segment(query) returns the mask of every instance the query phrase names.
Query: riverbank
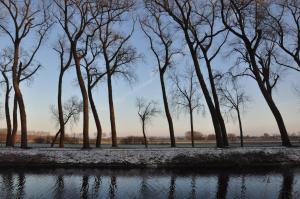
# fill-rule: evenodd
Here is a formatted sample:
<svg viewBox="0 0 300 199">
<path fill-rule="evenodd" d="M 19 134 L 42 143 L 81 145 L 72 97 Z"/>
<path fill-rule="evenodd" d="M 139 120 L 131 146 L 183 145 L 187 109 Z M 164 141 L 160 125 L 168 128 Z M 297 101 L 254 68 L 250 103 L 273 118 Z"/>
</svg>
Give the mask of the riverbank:
<svg viewBox="0 0 300 199">
<path fill-rule="evenodd" d="M 19 167 L 58 168 L 233 168 L 255 168 L 295 166 L 300 166 L 300 148 L 268 147 L 230 148 L 226 149 L 208 148 L 162 148 L 140 149 L 93 149 L 89 150 L 71 149 L 44 148 L 36 149 L 29 149 L 25 150 L 17 148 L 4 148 L 0 149 L 0 167 Z"/>
</svg>

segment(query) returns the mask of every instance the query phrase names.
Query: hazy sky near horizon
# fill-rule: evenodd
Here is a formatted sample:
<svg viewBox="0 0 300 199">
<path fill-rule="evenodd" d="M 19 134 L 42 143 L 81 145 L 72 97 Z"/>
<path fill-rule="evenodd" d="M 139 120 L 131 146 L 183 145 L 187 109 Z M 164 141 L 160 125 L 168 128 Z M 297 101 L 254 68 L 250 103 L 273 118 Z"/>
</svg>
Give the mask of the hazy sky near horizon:
<svg viewBox="0 0 300 199">
<path fill-rule="evenodd" d="M 135 106 L 137 96 L 158 101 L 161 109 L 163 110 L 162 98 L 158 72 L 156 72 L 156 64 L 153 59 L 153 55 L 149 48 L 148 42 L 142 33 L 138 24 L 136 24 L 135 33 L 129 42 L 143 55 L 143 59 L 134 64 L 136 71 L 137 81 L 130 85 L 122 79 L 113 79 L 113 93 L 115 106 L 116 124 L 118 136 L 137 135 L 141 135 L 141 126 L 137 114 L 137 110 Z M 37 55 L 36 59 L 41 63 L 43 67 L 29 84 L 23 83 L 22 88 L 27 114 L 28 130 L 43 131 L 55 133 L 58 128 L 51 115 L 50 106 L 56 105 L 58 77 L 59 73 L 58 56 L 53 47 L 58 36 L 57 26 L 51 30 L 47 39 Z M 261 94 L 255 81 L 245 77 L 241 82 L 248 95 L 252 98 L 243 116 L 243 126 L 246 135 L 260 135 L 264 133 L 278 133 L 276 122 Z M 299 132 L 300 97 L 296 96 L 294 89 L 300 83 L 299 79 L 300 73 L 292 71 L 285 71 L 281 81 L 276 89 L 274 93 L 274 98 L 283 116 L 288 132 Z M 106 81 L 104 79 L 94 91 L 95 100 L 105 134 L 109 134 L 110 128 L 107 89 Z M 63 99 L 65 100 L 74 95 L 81 99 L 80 92 L 76 82 L 75 70 L 71 69 L 65 74 L 63 89 Z M 168 136 L 168 128 L 167 121 L 163 113 L 153 119 L 146 132 L 150 136 Z M 195 130 L 207 134 L 213 133 L 213 127 L 208 109 L 206 107 L 206 115 L 200 114 L 194 116 Z M 178 115 L 172 111 L 174 121 L 175 135 L 182 136 L 185 132 L 189 130 L 189 119 L 188 115 L 182 114 Z M 227 70 L 235 60 L 234 56 L 224 56 L 224 51 L 223 54 L 218 57 L 214 63 L 215 69 Z M 3 86 L 0 95 L 1 99 L 2 113 L 0 124 L 2 129 L 6 127 L 3 107 L 4 105 L 5 90 Z M 238 134 L 238 125 L 237 121 L 232 121 L 230 117 L 227 122 L 228 132 Z M 82 126 L 82 119 L 78 124 L 68 128 L 66 133 L 81 132 Z M 92 114 L 90 112 L 90 135 L 94 138 L 96 130 Z M 176 63 L 176 70 L 182 70 L 188 62 L 179 60 L 182 58 L 177 58 Z M 170 91 L 170 86 L 167 86 L 167 91 Z M 12 104 L 13 92 L 10 99 Z M 1 35 L 1 42 L 5 40 Z M 31 45 L 27 43 L 27 48 Z M 189 59 L 188 54 L 185 59 Z"/>
</svg>

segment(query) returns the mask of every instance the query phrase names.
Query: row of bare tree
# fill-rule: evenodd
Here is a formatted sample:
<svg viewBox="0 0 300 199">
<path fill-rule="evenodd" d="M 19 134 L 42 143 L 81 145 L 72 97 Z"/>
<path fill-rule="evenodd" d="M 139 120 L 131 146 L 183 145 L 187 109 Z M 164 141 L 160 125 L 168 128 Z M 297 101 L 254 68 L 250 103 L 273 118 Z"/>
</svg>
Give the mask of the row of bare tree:
<svg viewBox="0 0 300 199">
<path fill-rule="evenodd" d="M 83 148 L 89 148 L 89 109 L 91 109 L 97 130 L 96 146 L 101 147 L 102 126 L 93 97 L 93 90 L 105 78 L 107 84 L 112 140 L 112 146 L 117 147 L 117 135 L 114 106 L 112 78 L 121 77 L 128 81 L 135 80 L 133 67 L 141 56 L 130 42 L 136 27 L 136 17 L 139 13 L 139 27 L 148 41 L 151 52 L 155 59 L 160 79 L 164 109 L 169 128 L 171 146 L 176 147 L 173 123 L 169 105 L 166 84 L 166 76 L 180 58 L 185 58 L 191 62 L 192 67 L 186 67 L 186 75 L 174 75 L 172 79 L 172 98 L 175 105 L 186 110 L 190 116 L 192 144 L 194 146 L 193 131 L 194 133 L 193 112 L 202 108 L 199 91 L 202 92 L 213 123 L 217 147 L 228 147 L 228 141 L 222 108 L 236 111 L 242 140 L 243 135 L 241 117 L 241 109 L 249 99 L 241 88 L 238 79 L 250 76 L 257 84 L 277 123 L 283 146 L 291 146 L 283 118 L 273 98 L 273 91 L 281 77 L 281 68 L 300 72 L 300 2 L 296 0 L 223 0 L 219 1 L 209 0 L 145 0 L 141 2 L 133 0 L 101 0 L 97 1 L 79 0 L 54 0 L 50 1 L 14 0 L 0 0 L 0 24 L 1 38 L 8 38 L 1 40 L 2 49 L 1 58 L 1 70 L 6 91 L 5 100 L 5 108 L 7 127 L 7 146 L 14 146 L 18 123 L 18 107 L 20 116 L 21 132 L 21 148 L 27 148 L 27 121 L 24 101 L 19 83 L 30 80 L 42 66 L 35 58 L 49 31 L 54 25 L 59 31 L 59 38 L 54 49 L 59 56 L 60 68 L 58 85 L 57 106 L 52 108 L 60 126 L 53 142 L 59 137 L 59 147 L 64 147 L 65 126 L 72 119 L 77 122 L 79 113 L 83 112 Z M 82 102 L 72 98 L 64 104 L 62 100 L 64 75 L 71 67 L 75 68 L 77 81 L 81 92 Z M 159 111 L 153 101 L 147 102 L 141 99 L 136 102 L 143 127 L 143 133 L 147 147 L 145 122 Z M 217 66 L 215 60 L 224 58 L 224 52 L 237 62 L 229 70 L 222 66 Z M 14 92 L 13 115 L 13 122 L 11 122 L 9 97 L 13 87 Z"/>
</svg>

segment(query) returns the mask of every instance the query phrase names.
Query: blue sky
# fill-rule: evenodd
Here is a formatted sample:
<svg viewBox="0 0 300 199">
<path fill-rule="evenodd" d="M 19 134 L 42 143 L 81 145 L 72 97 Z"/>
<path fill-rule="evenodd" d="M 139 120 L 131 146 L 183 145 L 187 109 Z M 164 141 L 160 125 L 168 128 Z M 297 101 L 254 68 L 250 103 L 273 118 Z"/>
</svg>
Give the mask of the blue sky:
<svg viewBox="0 0 300 199">
<path fill-rule="evenodd" d="M 144 57 L 133 66 L 136 68 L 137 82 L 130 85 L 121 79 L 114 79 L 113 84 L 113 94 L 114 96 L 117 132 L 119 136 L 134 135 L 141 135 L 141 129 L 136 110 L 135 103 L 136 97 L 144 97 L 158 101 L 163 111 L 162 98 L 159 80 L 152 54 L 149 49 L 148 41 L 145 39 L 137 24 L 134 36 L 130 41 Z M 22 87 L 27 113 L 28 125 L 29 130 L 44 131 L 54 133 L 58 130 L 51 116 L 50 105 L 56 103 L 58 74 L 59 74 L 58 57 L 56 53 L 52 49 L 57 38 L 57 27 L 52 30 L 43 46 L 40 50 L 36 58 L 43 66 L 34 79 L 29 85 L 25 83 Z M 243 122 L 245 134 L 254 135 L 260 135 L 264 133 L 278 133 L 277 127 L 275 121 L 256 84 L 253 80 L 245 78 L 241 82 L 245 89 L 252 100 L 243 116 Z M 274 93 L 274 98 L 282 114 L 288 130 L 290 133 L 300 131 L 299 124 L 300 100 L 294 93 L 293 87 L 299 83 L 300 73 L 286 71 L 283 80 L 279 85 Z M 98 109 L 105 134 L 109 134 L 110 130 L 107 92 L 106 83 L 104 80 L 94 91 L 95 102 Z M 164 113 L 153 119 L 147 130 L 148 136 L 168 136 L 168 128 Z M 73 95 L 77 95 L 80 99 L 80 93 L 76 82 L 74 69 L 71 69 L 65 76 L 64 81 L 63 98 L 66 99 Z M 207 112 L 204 116 L 200 114 L 194 117 L 195 129 L 206 134 L 213 133 L 213 129 L 209 113 Z M 189 123 L 188 116 L 183 114 L 179 116 L 172 112 L 174 121 L 175 135 L 182 136 L 189 128 Z M 214 66 L 220 67 L 225 70 L 231 66 L 234 58 L 229 56 L 225 57 L 221 56 L 214 62 Z M 228 132 L 238 134 L 238 122 L 230 120 L 227 123 Z M 68 133 L 81 132 L 81 120 L 78 124 L 68 128 Z M 92 138 L 95 134 L 95 128 L 92 114 L 90 114 L 90 134 Z M 187 62 L 177 60 L 176 70 L 182 70 Z M 0 122 L 1 128 L 5 128 L 5 120 L 3 116 Z M 4 106 L 4 91 L 2 88 L 1 97 L 2 106 Z M 27 41 L 26 47 L 30 46 L 30 41 Z M 171 90 L 168 85 L 167 90 Z M 3 36 L 0 40 L 4 41 Z"/>
</svg>

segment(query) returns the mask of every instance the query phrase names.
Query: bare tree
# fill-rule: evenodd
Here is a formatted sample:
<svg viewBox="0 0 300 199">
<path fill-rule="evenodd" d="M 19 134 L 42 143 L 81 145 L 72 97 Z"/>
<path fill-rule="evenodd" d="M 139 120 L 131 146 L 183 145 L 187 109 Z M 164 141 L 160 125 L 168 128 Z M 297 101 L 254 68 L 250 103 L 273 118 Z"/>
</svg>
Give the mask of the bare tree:
<svg viewBox="0 0 300 199">
<path fill-rule="evenodd" d="M 102 128 L 100 120 L 95 103 L 93 97 L 93 90 L 96 86 L 103 78 L 106 74 L 106 72 L 101 72 L 99 68 L 97 66 L 95 62 L 96 62 L 98 57 L 101 52 L 100 49 L 93 44 L 91 42 L 90 47 L 90 54 L 91 54 L 90 58 L 85 57 L 84 60 L 84 66 L 86 70 L 87 83 L 88 93 L 91 108 L 94 118 L 95 124 L 97 129 L 96 144 L 97 149 L 101 146 L 102 134 Z"/>
<path fill-rule="evenodd" d="M 25 82 L 29 83 L 33 80 L 34 76 L 42 67 L 42 65 L 38 62 L 34 60 L 33 60 L 30 65 L 26 64 L 25 65 L 21 64 L 18 67 L 18 77 L 17 75 L 18 84 L 20 85 Z M 13 110 L 13 125 L 11 137 L 11 142 L 10 146 L 14 147 L 14 146 L 16 143 L 16 138 L 18 127 L 18 103 L 17 98 L 15 93 L 14 97 Z M 20 54 L 20 58 L 19 56 L 20 63 L 27 63 L 27 62 L 30 58 L 28 53 L 24 52 L 21 51 Z"/>
<path fill-rule="evenodd" d="M 70 49 L 68 52 L 67 50 L 66 43 L 67 42 L 62 39 L 61 38 L 58 42 L 58 46 L 53 49 L 59 54 L 60 62 L 60 68 L 58 86 L 57 105 L 58 116 L 59 124 L 59 132 L 60 136 L 59 147 L 62 148 L 64 147 L 65 124 L 64 117 L 62 101 L 62 91 L 63 81 L 63 77 L 66 71 L 70 68 L 72 61 L 72 55 Z M 67 59 L 66 56 L 66 52 L 67 54 Z"/>
<path fill-rule="evenodd" d="M 171 147 L 175 147 L 176 145 L 174 131 L 173 122 L 169 107 L 166 89 L 164 77 L 169 68 L 171 68 L 173 64 L 173 60 L 174 56 L 180 53 L 180 50 L 175 48 L 174 35 L 171 30 L 168 21 L 164 20 L 162 15 L 161 15 L 150 8 L 148 8 L 148 16 L 140 20 L 142 30 L 146 36 L 149 41 L 151 50 L 154 55 L 156 60 L 160 78 L 160 82 L 163 98 L 164 107 L 169 127 L 170 138 L 171 142 Z"/>
<path fill-rule="evenodd" d="M 159 112 L 160 113 L 157 102 L 153 101 L 154 100 L 148 101 L 143 98 L 137 98 L 136 101 L 136 105 L 138 109 L 138 115 L 140 119 L 142 125 L 142 129 L 144 140 L 145 147 L 148 148 L 148 143 L 146 135 L 146 124 L 151 121 L 152 117 L 156 116 Z"/>
<path fill-rule="evenodd" d="M 83 109 L 82 102 L 78 100 L 78 98 L 74 96 L 73 96 L 64 103 L 62 109 L 63 107 L 63 119 L 64 123 L 63 127 L 64 127 L 69 123 L 74 123 L 76 124 L 79 120 L 81 112 L 82 114 Z M 52 105 L 51 110 L 53 117 L 58 124 L 60 124 L 60 118 L 58 110 L 54 105 L 53 107 Z M 51 144 L 51 147 L 53 147 L 58 136 L 61 132 L 61 129 L 59 129 L 54 138 Z"/>
<path fill-rule="evenodd" d="M 134 76 L 133 77 L 132 65 L 139 57 L 136 51 L 132 46 L 128 44 L 131 37 L 133 33 L 134 29 L 128 34 L 117 31 L 115 27 L 120 27 L 126 20 L 126 16 L 129 12 L 133 10 L 135 4 L 134 0 L 114 0 L 110 1 L 100 1 L 97 5 L 97 9 L 102 14 L 95 18 L 95 22 L 99 28 L 99 39 L 106 70 L 109 102 L 110 117 L 112 140 L 112 147 L 117 147 L 117 136 L 115 120 L 115 113 L 114 108 L 113 97 L 112 76 L 120 76 L 129 81 L 133 80 Z"/>
<path fill-rule="evenodd" d="M 211 97 L 208 84 L 206 83 L 200 60 L 204 58 L 209 73 L 209 77 L 213 76 L 212 75 L 211 61 L 217 56 L 226 39 L 218 45 L 218 48 L 213 52 L 209 52 L 212 46 L 214 38 L 224 31 L 224 29 L 217 30 L 216 27 L 221 27 L 215 22 L 216 18 L 216 5 L 219 1 L 199 1 L 194 0 L 188 1 L 172 0 L 145 0 L 146 6 L 154 9 L 158 12 L 163 12 L 170 16 L 175 23 L 177 28 L 183 33 L 185 41 L 190 52 L 195 69 L 199 82 L 201 88 L 210 112 L 216 136 L 217 147 L 224 147 L 228 146 L 227 134 L 224 122 L 221 113 L 219 109 L 219 105 L 215 90 L 215 85 L 213 81 L 213 78 L 209 78 L 213 97 Z M 202 57 L 200 53 L 200 52 L 202 52 Z"/>
<path fill-rule="evenodd" d="M 57 21 L 63 29 L 68 40 L 75 65 L 77 78 L 79 85 L 83 101 L 83 148 L 90 148 L 89 139 L 89 102 L 87 90 L 84 81 L 81 69 L 81 64 L 82 60 L 88 53 L 89 48 L 88 47 L 90 42 L 94 41 L 94 37 L 99 28 L 94 22 L 94 17 L 99 15 L 100 11 L 98 9 L 94 9 L 97 3 L 92 1 L 84 0 L 80 1 L 72 0 L 71 1 L 65 0 L 54 0 L 55 4 L 58 9 L 58 14 L 56 15 Z"/>
<path fill-rule="evenodd" d="M 226 111 L 229 115 L 233 111 L 235 111 L 237 115 L 239 125 L 240 137 L 240 143 L 242 148 L 244 146 L 243 135 L 243 131 L 241 115 L 243 110 L 246 108 L 246 104 L 251 101 L 250 100 L 249 96 L 246 95 L 246 93 L 241 87 L 236 80 L 230 79 L 232 80 L 224 80 L 220 79 L 218 91 L 220 96 L 221 104 L 226 110 Z"/>
<path fill-rule="evenodd" d="M 5 96 L 5 115 L 6 119 L 7 129 L 6 146 L 11 146 L 11 142 L 12 128 L 10 113 L 10 108 L 9 103 L 10 93 L 12 89 L 11 83 L 10 81 L 7 73 L 9 73 L 11 72 L 11 68 L 10 67 L 12 63 L 13 59 L 7 54 L 7 50 L 4 50 L 3 53 L 0 58 L 1 58 L 0 65 L 0 70 L 2 74 L 4 80 L 0 82 L 5 84 L 5 91 L 6 89 Z"/>
<path fill-rule="evenodd" d="M 22 93 L 19 86 L 19 74 L 23 74 L 20 70 L 21 67 L 23 71 L 31 65 L 34 60 L 34 58 L 40 47 L 44 39 L 47 32 L 52 25 L 49 14 L 47 12 L 50 6 L 44 1 L 39 1 L 39 3 L 34 3 L 30 0 L 14 1 L 16 0 L 0 0 L 0 7 L 1 11 L 6 13 L 6 23 L 4 22 L 0 24 L 0 30 L 5 33 L 9 40 L 10 44 L 13 48 L 12 78 L 13 86 L 15 92 L 15 96 L 20 109 L 21 127 L 21 148 L 27 148 L 27 124 L 25 106 L 23 98 Z M 20 60 L 20 52 L 25 50 L 21 49 L 26 38 L 30 38 L 33 44 L 32 37 L 34 34 L 31 33 L 37 33 L 36 45 L 32 47 L 33 51 L 25 51 L 28 53 L 28 58 L 25 63 Z"/>
<path fill-rule="evenodd" d="M 293 59 L 294 63 L 296 63 L 296 67 L 293 65 L 287 64 L 286 60 L 281 60 L 277 59 L 276 61 L 281 65 L 294 70 L 300 72 L 300 2 L 297 0 L 287 0 L 285 1 L 279 0 L 272 2 L 272 7 L 267 7 L 266 10 L 270 19 L 268 25 L 271 29 L 273 33 L 268 35 L 268 39 L 274 41 L 288 57 Z"/>
<path fill-rule="evenodd" d="M 274 42 L 270 42 L 264 38 L 270 33 L 266 25 L 266 21 L 268 21 L 266 9 L 269 2 L 265 1 L 251 1 L 221 0 L 222 7 L 221 11 L 223 23 L 226 27 L 234 36 L 238 40 L 233 47 L 235 51 L 239 53 L 240 57 L 240 62 L 242 62 L 248 66 L 243 73 L 255 79 L 263 96 L 272 112 L 276 120 L 281 136 L 283 146 L 291 146 L 287 131 L 281 114 L 275 102 L 272 97 L 272 91 L 279 79 L 279 73 L 274 72 L 274 60 L 276 59 L 274 55 Z"/>
<path fill-rule="evenodd" d="M 193 67 L 190 67 L 185 70 L 183 74 L 179 75 L 174 74 L 172 77 L 172 81 L 174 86 L 174 88 L 172 91 L 172 97 L 174 106 L 178 111 L 182 110 L 188 113 L 190 117 L 190 127 L 192 146 L 193 148 L 195 145 L 194 124 L 193 118 L 194 114 L 194 111 L 199 111 L 200 109 L 204 110 L 204 107 L 202 103 L 201 105 L 201 96 L 197 87 L 196 75 L 195 71 Z"/>
</svg>

